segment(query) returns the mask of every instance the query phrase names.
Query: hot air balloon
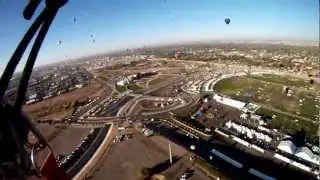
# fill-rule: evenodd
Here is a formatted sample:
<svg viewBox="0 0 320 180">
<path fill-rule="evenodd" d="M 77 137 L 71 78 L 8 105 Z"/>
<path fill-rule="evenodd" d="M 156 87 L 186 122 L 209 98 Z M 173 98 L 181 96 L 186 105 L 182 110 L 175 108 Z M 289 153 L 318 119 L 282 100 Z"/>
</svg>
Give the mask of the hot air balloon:
<svg viewBox="0 0 320 180">
<path fill-rule="evenodd" d="M 228 24 L 232 21 L 228 18 L 225 18 L 225 23 Z"/>
<path fill-rule="evenodd" d="M 59 45 L 62 43 L 60 39 L 57 43 Z"/>
<path fill-rule="evenodd" d="M 76 22 L 76 18 L 74 16 L 73 20 L 74 24 Z"/>
</svg>

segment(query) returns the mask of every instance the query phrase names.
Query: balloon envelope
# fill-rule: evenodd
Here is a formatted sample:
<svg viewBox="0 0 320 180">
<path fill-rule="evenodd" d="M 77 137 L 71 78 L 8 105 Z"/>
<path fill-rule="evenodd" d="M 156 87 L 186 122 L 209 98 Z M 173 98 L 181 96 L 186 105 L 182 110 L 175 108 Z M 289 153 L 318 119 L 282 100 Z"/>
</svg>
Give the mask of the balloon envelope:
<svg viewBox="0 0 320 180">
<path fill-rule="evenodd" d="M 232 21 L 228 18 L 225 18 L 225 23 L 228 24 Z"/>
</svg>

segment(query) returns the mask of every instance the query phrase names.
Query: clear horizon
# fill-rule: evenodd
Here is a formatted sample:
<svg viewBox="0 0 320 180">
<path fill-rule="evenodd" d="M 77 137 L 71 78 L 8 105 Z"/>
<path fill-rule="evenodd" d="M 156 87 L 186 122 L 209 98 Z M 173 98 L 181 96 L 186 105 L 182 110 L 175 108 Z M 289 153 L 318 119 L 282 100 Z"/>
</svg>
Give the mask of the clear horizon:
<svg viewBox="0 0 320 180">
<path fill-rule="evenodd" d="M 43 44 L 39 54 L 36 66 L 53 63 L 64 60 L 122 49 L 154 45 L 161 45 L 187 42 L 205 42 L 219 40 L 247 40 L 258 41 L 279 40 L 290 41 L 294 40 L 303 41 L 319 41 L 319 5 L 317 0 L 304 1 L 298 0 L 229 0 L 219 1 L 201 0 L 197 1 L 187 0 L 152 0 L 148 1 L 140 0 L 112 0 L 108 1 L 100 0 L 91 1 L 79 0 L 69 2 L 58 14 Z M 0 4 L 0 27 L 0 38 L 3 42 L 0 46 L 0 69 L 4 68 L 9 58 L 31 22 L 23 19 L 21 13 L 25 5 L 25 1 L 15 0 L 3 0 Z M 227 16 L 232 20 L 228 26 L 223 22 Z M 61 40 L 61 44 L 56 43 Z"/>
</svg>

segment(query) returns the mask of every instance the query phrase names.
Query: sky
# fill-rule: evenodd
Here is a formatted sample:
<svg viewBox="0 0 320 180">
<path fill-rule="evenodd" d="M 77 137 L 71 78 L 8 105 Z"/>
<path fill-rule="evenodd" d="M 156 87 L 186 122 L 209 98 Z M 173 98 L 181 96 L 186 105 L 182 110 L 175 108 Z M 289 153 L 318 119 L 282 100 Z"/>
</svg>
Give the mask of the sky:
<svg viewBox="0 0 320 180">
<path fill-rule="evenodd" d="M 53 23 L 41 48 L 36 65 L 42 65 L 78 57 L 115 50 L 161 44 L 167 44 L 181 42 L 220 40 L 303 40 L 319 41 L 319 0 L 69 0 L 68 4 L 61 9 Z M 22 12 L 28 0 L 0 0 L 0 71 L 4 68 L 15 48 L 32 22 L 23 19 Z M 227 26 L 223 20 L 228 17 L 232 22 Z M 45 3 L 35 13 L 39 14 Z"/>
</svg>

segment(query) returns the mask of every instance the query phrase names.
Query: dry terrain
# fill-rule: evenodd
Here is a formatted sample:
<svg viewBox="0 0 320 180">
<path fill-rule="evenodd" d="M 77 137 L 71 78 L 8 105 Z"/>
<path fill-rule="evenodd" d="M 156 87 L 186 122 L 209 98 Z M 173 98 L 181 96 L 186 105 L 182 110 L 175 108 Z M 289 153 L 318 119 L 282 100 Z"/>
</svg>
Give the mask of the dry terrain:
<svg viewBox="0 0 320 180">
<path fill-rule="evenodd" d="M 88 97 L 90 97 L 98 95 L 99 91 L 103 89 L 101 85 L 94 82 L 92 82 L 86 87 L 69 92 L 62 95 L 47 99 L 37 103 L 24 106 L 24 110 L 27 112 L 31 119 L 38 120 L 48 119 L 57 120 L 67 116 L 70 116 L 73 111 L 74 107 L 73 108 L 74 103 L 78 100 L 82 100 Z"/>
<path fill-rule="evenodd" d="M 143 179 L 141 172 L 142 168 L 150 168 L 159 170 L 164 168 L 164 164 L 169 160 L 168 144 L 168 140 L 160 136 L 153 136 L 148 138 L 141 135 L 141 134 L 137 132 L 133 134 L 133 139 L 126 140 L 116 144 L 112 147 L 103 163 L 91 177 L 91 178 L 95 180 L 106 179 L 106 177 L 111 180 L 132 180 Z M 180 158 L 185 157 L 187 153 L 185 149 L 171 142 L 173 156 Z M 200 172 L 196 170 L 194 174 L 190 179 L 208 179 L 205 175 Z M 183 169 L 173 170 L 178 177 L 183 173 Z M 178 159 L 177 163 L 180 161 Z"/>
</svg>

